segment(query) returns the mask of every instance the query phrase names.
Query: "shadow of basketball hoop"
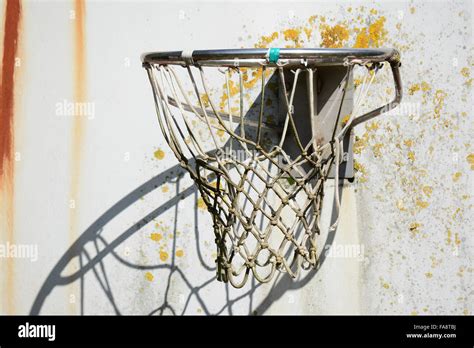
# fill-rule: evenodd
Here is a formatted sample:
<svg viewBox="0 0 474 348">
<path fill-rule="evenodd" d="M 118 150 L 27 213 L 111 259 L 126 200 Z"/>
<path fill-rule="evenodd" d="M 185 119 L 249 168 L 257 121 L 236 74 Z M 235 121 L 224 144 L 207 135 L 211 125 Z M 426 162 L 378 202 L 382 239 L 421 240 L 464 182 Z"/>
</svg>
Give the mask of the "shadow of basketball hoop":
<svg viewBox="0 0 474 348">
<path fill-rule="evenodd" d="M 117 315 L 122 314 L 120 305 L 116 303 L 114 292 L 110 285 L 104 263 L 105 258 L 112 257 L 126 267 L 138 270 L 153 270 L 164 269 L 169 271 L 166 283 L 163 299 L 160 305 L 149 311 L 149 315 L 185 315 L 189 303 L 193 297 L 198 301 L 205 314 L 214 315 L 225 313 L 232 314 L 232 306 L 248 296 L 250 303 L 248 314 L 265 314 L 272 302 L 283 296 L 287 290 L 294 290 L 303 287 L 315 277 L 325 261 L 326 257 L 325 253 L 333 243 L 336 231 L 332 231 L 328 234 L 321 252 L 317 268 L 309 271 L 299 280 L 294 280 L 285 274 L 281 274 L 273 283 L 270 291 L 265 299 L 257 304 L 252 297 L 261 284 L 251 281 L 248 289 L 243 290 L 236 298 L 229 298 L 229 283 L 223 283 L 227 296 L 227 302 L 219 309 L 214 311 L 208 310 L 207 299 L 201 294 L 211 282 L 215 281 L 215 267 L 207 264 L 204 259 L 199 240 L 197 205 L 195 203 L 194 216 L 195 222 L 194 233 L 196 253 L 199 261 L 199 267 L 207 271 L 212 272 L 212 276 L 202 281 L 198 284 L 193 284 L 188 278 L 183 270 L 178 266 L 173 258 L 170 264 L 143 265 L 130 262 L 121 257 L 115 250 L 119 246 L 149 223 L 166 212 L 174 209 L 174 216 L 173 227 L 176 232 L 178 215 L 178 207 L 181 200 L 194 195 L 196 202 L 198 197 L 198 188 L 194 185 L 182 189 L 180 181 L 187 172 L 177 164 L 154 177 L 136 188 L 118 201 L 94 221 L 67 250 L 50 272 L 37 294 L 30 311 L 30 315 L 39 315 L 47 298 L 55 288 L 78 282 L 80 286 L 80 314 L 84 314 L 85 293 L 84 288 L 84 277 L 91 271 Z M 122 232 L 114 239 L 108 242 L 101 234 L 107 224 L 127 209 L 138 202 L 142 197 L 158 189 L 166 183 L 173 183 L 176 188 L 176 196 L 161 204 Z M 174 276 L 181 278 L 188 288 L 188 293 L 184 301 L 184 309 L 179 313 L 169 301 L 170 282 Z M 70 261 L 79 258 L 79 270 L 69 275 L 62 275 Z M 260 106 L 260 95 L 249 109 L 249 118 L 255 117 L 255 112 Z M 96 254 L 92 255 L 85 247 L 89 242 L 94 245 Z M 333 205 L 330 226 L 338 219 Z M 176 246 L 176 234 L 173 232 L 173 256 Z M 339 192 L 342 196 L 342 186 L 339 186 Z"/>
</svg>

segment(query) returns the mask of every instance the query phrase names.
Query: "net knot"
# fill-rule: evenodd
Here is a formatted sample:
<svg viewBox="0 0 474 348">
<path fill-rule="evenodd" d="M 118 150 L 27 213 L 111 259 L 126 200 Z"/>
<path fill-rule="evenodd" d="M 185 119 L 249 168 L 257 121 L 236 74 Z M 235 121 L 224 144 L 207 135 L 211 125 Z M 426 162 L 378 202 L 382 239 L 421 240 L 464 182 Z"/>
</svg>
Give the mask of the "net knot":
<svg viewBox="0 0 474 348">
<path fill-rule="evenodd" d="M 275 263 L 277 266 L 282 264 L 283 262 L 283 260 L 281 256 L 279 255 L 278 254 L 275 258 Z"/>
<path fill-rule="evenodd" d="M 297 249 L 297 253 L 304 257 L 305 256 L 307 255 L 307 251 L 304 247 L 300 246 Z"/>
<path fill-rule="evenodd" d="M 249 256 L 247 260 L 245 262 L 246 267 L 249 268 L 253 268 L 255 267 L 255 263 L 253 257 Z"/>
</svg>

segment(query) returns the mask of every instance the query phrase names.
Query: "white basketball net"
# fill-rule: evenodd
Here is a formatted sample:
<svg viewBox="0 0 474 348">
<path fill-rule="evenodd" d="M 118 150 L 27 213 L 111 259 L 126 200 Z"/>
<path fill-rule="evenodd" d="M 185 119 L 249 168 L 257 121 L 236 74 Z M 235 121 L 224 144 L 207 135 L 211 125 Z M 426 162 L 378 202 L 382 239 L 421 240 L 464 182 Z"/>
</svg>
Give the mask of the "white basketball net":
<svg viewBox="0 0 474 348">
<path fill-rule="evenodd" d="M 218 68 L 223 78 L 225 108 L 218 107 L 209 87 L 203 67 L 189 63 L 182 66 L 151 64 L 145 65 L 152 86 L 160 128 L 166 141 L 180 163 L 189 173 L 197 185 L 208 210 L 212 214 L 217 250 L 217 278 L 238 288 L 245 284 L 251 271 L 258 282 L 269 282 L 277 271 L 286 272 L 293 278 L 297 276 L 300 269 L 316 268 L 318 262 L 316 238 L 320 231 L 320 220 L 323 197 L 323 187 L 332 165 L 338 173 L 343 138 L 357 115 L 373 81 L 379 66 L 368 64 L 367 74 L 359 88 L 352 113 L 343 126 L 338 128 L 342 120 L 340 105 L 333 104 L 337 118 L 334 131 L 328 139 L 318 138 L 318 130 L 313 128 L 311 140 L 303 143 L 295 124 L 295 118 L 300 117 L 309 120 L 315 115 L 311 109 L 308 115 L 294 115 L 293 100 L 298 80 L 304 74 L 313 75 L 315 68 L 302 67 L 291 70 L 294 75 L 292 85 L 286 86 L 284 66 L 250 68 Z M 284 117 L 276 124 L 269 121 L 271 115 L 266 115 L 268 91 L 265 87 L 268 82 L 269 71 L 273 73 L 283 97 Z M 261 75 L 260 95 L 256 105 L 257 113 L 246 112 L 244 107 L 251 92 L 246 86 L 245 77 L 254 72 Z M 354 65 L 349 63 L 347 67 L 347 73 L 337 90 L 338 98 L 333 99 L 342 103 Z M 185 88 L 177 71 L 183 69 L 187 70 L 188 82 L 191 90 Z M 298 155 L 289 155 L 284 149 L 284 143 L 292 141 Z M 338 215 L 340 203 L 338 187 L 338 174 L 335 178 L 335 201 Z M 310 77 L 306 82 L 310 99 L 316 92 Z M 215 151 L 207 151 L 204 145 L 210 141 Z M 272 141 L 268 141 L 268 133 L 273 134 Z M 329 228 L 335 230 L 338 220 Z"/>
</svg>

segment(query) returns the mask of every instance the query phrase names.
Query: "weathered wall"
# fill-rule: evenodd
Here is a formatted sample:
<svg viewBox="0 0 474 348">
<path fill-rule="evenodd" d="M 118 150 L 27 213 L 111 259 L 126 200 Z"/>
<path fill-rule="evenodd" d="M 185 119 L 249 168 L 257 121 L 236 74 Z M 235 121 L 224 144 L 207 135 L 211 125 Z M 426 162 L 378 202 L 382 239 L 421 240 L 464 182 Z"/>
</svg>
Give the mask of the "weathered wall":
<svg viewBox="0 0 474 348">
<path fill-rule="evenodd" d="M 474 162 L 472 92 L 472 1 L 408 2 L 258 2 L 26 2 L 4 1 L 1 6 L 2 62 L 0 106 L 0 241 L 5 244 L 37 246 L 38 258 L 2 257 L 0 261 L 1 313 L 219 314 L 322 313 L 473 314 L 473 270 L 472 203 Z M 238 291 L 214 280 L 214 245 L 210 219 L 188 176 L 184 175 L 159 133 L 149 85 L 138 56 L 144 51 L 204 48 L 249 47 L 328 47 L 396 47 L 401 51 L 404 100 L 400 108 L 356 130 L 356 181 L 344 187 L 342 223 L 336 235 L 327 237 L 334 247 L 347 245 L 361 247 L 362 255 L 330 254 L 318 272 L 307 273 L 295 283 L 282 276 L 273 286 L 250 285 Z M 370 105 L 378 105 L 391 97 L 390 80 L 386 77 L 370 95 Z M 67 108 L 82 102 L 81 116 L 73 116 Z M 325 210 L 325 222 L 330 220 L 330 211 Z"/>
</svg>

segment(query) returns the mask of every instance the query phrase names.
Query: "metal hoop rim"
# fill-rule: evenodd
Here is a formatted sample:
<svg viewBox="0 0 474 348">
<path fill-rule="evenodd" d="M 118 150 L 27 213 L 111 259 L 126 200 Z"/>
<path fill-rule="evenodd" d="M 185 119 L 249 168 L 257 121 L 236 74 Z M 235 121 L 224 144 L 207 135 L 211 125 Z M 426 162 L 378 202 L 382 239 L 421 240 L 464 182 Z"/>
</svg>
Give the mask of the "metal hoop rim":
<svg viewBox="0 0 474 348">
<path fill-rule="evenodd" d="M 140 56 L 143 64 L 195 65 L 208 66 L 243 66 L 266 65 L 270 66 L 279 64 L 269 62 L 267 54 L 269 50 L 264 48 L 246 48 L 242 49 L 221 49 L 186 51 L 162 51 L 145 53 Z M 342 65 L 350 63 L 361 63 L 382 62 L 386 61 L 393 65 L 400 65 L 400 55 L 397 49 L 391 48 L 279 48 L 279 61 L 291 65 Z"/>
</svg>

